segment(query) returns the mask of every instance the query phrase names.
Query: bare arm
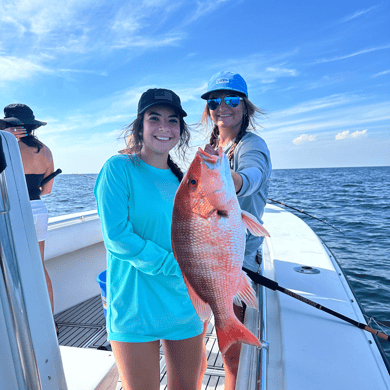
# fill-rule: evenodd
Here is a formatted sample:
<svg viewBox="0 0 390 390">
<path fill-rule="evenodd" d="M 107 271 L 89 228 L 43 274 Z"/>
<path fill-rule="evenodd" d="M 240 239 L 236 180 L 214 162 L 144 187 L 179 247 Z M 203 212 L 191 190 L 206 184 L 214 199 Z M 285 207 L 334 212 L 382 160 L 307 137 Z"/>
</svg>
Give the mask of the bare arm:
<svg viewBox="0 0 390 390">
<path fill-rule="evenodd" d="M 51 174 L 54 170 L 54 164 L 51 152 L 46 146 L 41 150 L 44 154 L 48 161 L 48 166 L 45 172 L 44 177 L 44 178 Z M 51 193 L 54 181 L 53 179 L 43 185 L 41 192 L 41 195 L 46 195 Z"/>
<path fill-rule="evenodd" d="M 235 192 L 238 193 L 242 187 L 243 181 L 242 176 L 234 171 L 232 169 L 231 172 L 235 188 Z"/>
</svg>

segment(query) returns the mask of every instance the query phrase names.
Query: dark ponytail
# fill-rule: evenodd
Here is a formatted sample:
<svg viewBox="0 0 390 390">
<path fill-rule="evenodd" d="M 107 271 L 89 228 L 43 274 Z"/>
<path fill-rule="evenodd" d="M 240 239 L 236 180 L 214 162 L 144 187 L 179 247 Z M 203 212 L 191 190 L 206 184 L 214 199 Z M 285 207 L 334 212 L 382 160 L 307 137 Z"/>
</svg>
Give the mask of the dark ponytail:
<svg viewBox="0 0 390 390">
<path fill-rule="evenodd" d="M 168 155 L 168 165 L 171 170 L 178 179 L 180 183 L 183 178 L 183 173 L 179 167 L 172 159 L 170 155 Z"/>
<path fill-rule="evenodd" d="M 219 130 L 217 125 L 214 125 L 210 138 L 210 144 L 213 148 L 217 148 L 219 144 Z"/>
<path fill-rule="evenodd" d="M 235 139 L 230 149 L 228 156 L 228 160 L 231 161 L 234 155 L 234 152 L 236 147 L 246 133 L 249 125 L 249 121 L 247 111 L 246 109 L 246 112 L 243 117 L 243 119 L 240 130 Z"/>
<path fill-rule="evenodd" d="M 27 126 L 29 125 L 24 125 L 24 127 L 26 130 L 28 134 L 27 136 L 19 139 L 19 141 L 30 147 L 34 147 L 37 148 L 37 152 L 35 153 L 39 153 L 41 149 L 44 145 L 41 141 L 39 141 L 37 137 L 34 135 L 33 131 L 35 127 Z"/>
</svg>

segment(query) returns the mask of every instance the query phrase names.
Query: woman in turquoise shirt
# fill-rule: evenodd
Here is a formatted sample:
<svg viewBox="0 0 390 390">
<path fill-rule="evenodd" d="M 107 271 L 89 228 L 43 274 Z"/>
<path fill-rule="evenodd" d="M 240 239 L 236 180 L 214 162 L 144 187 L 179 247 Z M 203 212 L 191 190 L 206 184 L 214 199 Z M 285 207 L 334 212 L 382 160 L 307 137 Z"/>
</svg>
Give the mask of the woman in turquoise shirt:
<svg viewBox="0 0 390 390">
<path fill-rule="evenodd" d="M 159 389 L 159 347 L 161 339 L 167 366 L 168 388 L 194 390 L 201 387 L 203 349 L 202 324 L 193 307 L 178 264 L 173 255 L 171 244 L 171 224 L 174 196 L 183 175 L 168 154 L 177 145 L 181 151 L 189 142 L 189 132 L 183 118 L 187 115 L 181 106 L 180 98 L 172 91 L 164 89 L 150 89 L 141 96 L 138 106 L 138 117 L 129 127 L 128 147 L 123 154 L 111 157 L 104 165 L 98 177 L 95 188 L 98 212 L 101 220 L 104 240 L 107 252 L 107 332 L 118 366 L 123 389 Z"/>
</svg>

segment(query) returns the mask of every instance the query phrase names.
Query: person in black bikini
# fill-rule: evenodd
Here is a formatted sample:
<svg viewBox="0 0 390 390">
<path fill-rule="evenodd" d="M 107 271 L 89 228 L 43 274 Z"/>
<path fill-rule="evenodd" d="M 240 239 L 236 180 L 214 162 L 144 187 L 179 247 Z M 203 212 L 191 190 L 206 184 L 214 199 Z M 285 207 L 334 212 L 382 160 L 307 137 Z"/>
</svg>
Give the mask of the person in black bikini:
<svg viewBox="0 0 390 390">
<path fill-rule="evenodd" d="M 53 179 L 47 182 L 42 185 L 42 180 L 54 172 L 54 164 L 52 154 L 49 148 L 40 141 L 34 134 L 34 130 L 41 126 L 46 125 L 46 122 L 36 120 L 30 107 L 23 104 L 10 104 L 4 108 L 5 117 L 0 120 L 0 129 L 8 132 L 14 135 L 18 141 L 24 169 L 27 187 L 29 195 L 39 247 L 47 285 L 52 311 L 54 311 L 53 292 L 51 280 L 44 264 L 44 256 L 45 240 L 47 236 L 48 214 L 46 207 L 40 197 L 42 195 L 46 195 L 51 192 L 53 184 Z"/>
</svg>

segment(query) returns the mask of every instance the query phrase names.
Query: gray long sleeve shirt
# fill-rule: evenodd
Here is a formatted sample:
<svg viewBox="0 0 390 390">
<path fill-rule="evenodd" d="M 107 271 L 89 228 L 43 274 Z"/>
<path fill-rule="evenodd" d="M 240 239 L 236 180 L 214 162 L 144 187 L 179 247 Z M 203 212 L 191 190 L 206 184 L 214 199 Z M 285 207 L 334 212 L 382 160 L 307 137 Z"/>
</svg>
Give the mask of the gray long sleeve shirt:
<svg viewBox="0 0 390 390">
<path fill-rule="evenodd" d="M 262 218 L 268 194 L 269 182 L 271 174 L 272 168 L 269 150 L 264 140 L 254 133 L 248 132 L 243 137 L 236 147 L 234 153 L 231 163 L 231 169 L 242 176 L 243 182 L 242 186 L 237 196 L 241 209 L 246 211 L 254 215 L 263 224 Z M 256 237 L 247 231 L 244 267 L 258 273 L 259 265 L 256 261 L 256 254 L 263 241 L 263 237 Z M 224 152 L 228 154 L 233 142 L 231 142 L 223 148 Z"/>
</svg>

